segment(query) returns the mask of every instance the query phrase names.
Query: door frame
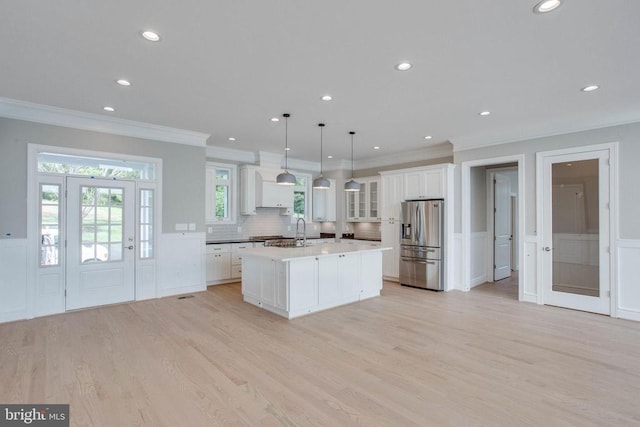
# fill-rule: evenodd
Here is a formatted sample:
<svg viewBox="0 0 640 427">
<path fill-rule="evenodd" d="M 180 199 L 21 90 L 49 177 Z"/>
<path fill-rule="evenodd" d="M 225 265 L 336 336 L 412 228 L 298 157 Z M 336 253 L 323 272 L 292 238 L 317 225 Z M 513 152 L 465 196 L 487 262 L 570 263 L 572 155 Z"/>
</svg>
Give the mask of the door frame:
<svg viewBox="0 0 640 427">
<path fill-rule="evenodd" d="M 618 173 L 618 142 L 606 143 L 540 152 L 536 153 L 536 213 L 537 247 L 540 254 L 543 250 L 543 237 L 544 233 L 543 218 L 544 199 L 546 195 L 544 191 L 544 160 L 549 157 L 578 154 L 604 150 L 609 152 L 609 258 L 610 306 L 610 317 L 617 317 L 618 292 L 617 287 L 617 243 L 619 234 L 618 225 L 618 211 L 619 196 Z M 537 256 L 537 285 L 538 293 L 537 304 L 544 304 L 543 267 L 543 256 Z"/>
<path fill-rule="evenodd" d="M 148 157 L 127 154 L 49 145 L 29 143 L 27 147 L 27 255 L 26 318 L 61 313 L 65 312 L 66 300 L 63 294 L 53 294 L 47 297 L 53 300 L 61 299 L 63 303 L 50 303 L 48 309 L 43 310 L 36 305 L 38 297 L 42 297 L 39 280 L 39 241 L 40 237 L 39 222 L 39 191 L 40 177 L 48 175 L 54 177 L 62 177 L 66 175 L 44 174 L 39 173 L 37 169 L 38 154 L 41 152 L 116 160 L 153 163 L 155 168 L 155 180 L 136 180 L 136 196 L 135 213 L 136 229 L 138 224 L 138 194 L 141 189 L 154 189 L 155 207 L 155 219 L 154 236 L 155 241 L 154 258 L 147 260 L 140 260 L 136 250 L 135 269 L 136 291 L 135 300 L 148 299 L 149 295 L 139 297 L 138 292 L 139 270 L 138 265 L 143 264 L 154 271 L 153 297 L 158 296 L 157 262 L 161 249 L 159 245 L 162 225 L 162 190 L 163 162 L 161 158 Z M 64 285 L 62 292 L 66 287 L 66 276 L 63 268 L 61 279 Z M 61 179 L 61 191 L 66 191 L 66 179 Z M 66 263 L 66 256 L 65 251 L 61 249 L 62 263 Z M 66 215 L 62 221 L 66 224 Z"/>
<path fill-rule="evenodd" d="M 486 171 L 487 217 L 487 251 L 488 255 L 487 260 L 487 282 L 494 282 L 494 270 L 493 266 L 495 263 L 495 254 L 494 241 L 491 240 L 494 234 L 494 219 L 495 215 L 493 210 L 494 204 L 493 178 L 497 173 L 513 171 L 517 171 L 519 167 L 513 166 L 509 166 L 507 167 L 499 167 L 488 169 Z M 519 236 L 513 236 L 512 246 L 519 245 Z M 511 264 L 512 272 L 514 264 L 512 259 Z M 519 202 L 519 193 L 516 197 L 517 202 Z M 510 254 L 513 256 L 513 246 Z M 513 216 L 513 212 L 511 212 L 512 218 Z M 517 280 L 521 280 L 520 276 Z"/>
<path fill-rule="evenodd" d="M 512 155 L 461 162 L 461 188 L 462 254 L 461 290 L 470 291 L 471 271 L 471 211 L 470 176 L 472 167 L 496 165 L 511 163 L 517 163 L 518 175 L 518 195 L 524 195 L 525 189 L 525 154 Z M 523 301 L 536 302 L 532 298 L 524 293 L 526 279 L 528 274 L 525 262 L 525 197 L 519 197 L 518 204 L 518 255 L 519 261 L 518 300 Z"/>
</svg>

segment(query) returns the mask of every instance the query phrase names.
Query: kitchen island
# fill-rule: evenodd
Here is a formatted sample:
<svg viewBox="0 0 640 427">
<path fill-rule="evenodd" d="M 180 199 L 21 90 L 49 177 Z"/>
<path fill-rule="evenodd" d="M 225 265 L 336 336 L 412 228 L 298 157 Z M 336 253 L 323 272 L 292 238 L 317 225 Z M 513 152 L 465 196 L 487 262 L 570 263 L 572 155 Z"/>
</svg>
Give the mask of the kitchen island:
<svg viewBox="0 0 640 427">
<path fill-rule="evenodd" d="M 299 316 L 334 307 L 378 296 L 382 287 L 382 251 L 390 249 L 365 245 L 337 243 L 325 243 L 304 247 L 292 247 L 286 248 L 270 247 L 247 249 L 242 252 L 242 292 L 244 301 L 290 319 Z"/>
</svg>

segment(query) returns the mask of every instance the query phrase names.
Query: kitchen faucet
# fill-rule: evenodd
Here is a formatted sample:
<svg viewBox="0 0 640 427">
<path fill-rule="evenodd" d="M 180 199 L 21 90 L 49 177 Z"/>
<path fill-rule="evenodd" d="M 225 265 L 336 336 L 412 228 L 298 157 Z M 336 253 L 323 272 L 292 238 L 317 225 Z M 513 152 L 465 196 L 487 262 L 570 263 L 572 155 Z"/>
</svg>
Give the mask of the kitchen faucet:
<svg viewBox="0 0 640 427">
<path fill-rule="evenodd" d="M 299 237 L 299 224 L 301 220 L 303 224 L 303 241 L 302 246 L 306 246 L 306 223 L 304 219 L 305 218 L 300 217 L 297 221 L 296 226 L 296 232 L 295 237 L 296 245 L 298 245 Z"/>
</svg>

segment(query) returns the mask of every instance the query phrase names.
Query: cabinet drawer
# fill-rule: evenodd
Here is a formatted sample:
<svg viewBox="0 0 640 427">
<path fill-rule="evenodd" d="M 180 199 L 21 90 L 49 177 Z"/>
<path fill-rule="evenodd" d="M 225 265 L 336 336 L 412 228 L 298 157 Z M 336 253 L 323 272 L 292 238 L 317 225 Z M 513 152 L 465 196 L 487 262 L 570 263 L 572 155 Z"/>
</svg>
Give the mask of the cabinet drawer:
<svg viewBox="0 0 640 427">
<path fill-rule="evenodd" d="M 231 244 L 210 244 L 206 245 L 206 253 L 208 254 L 215 253 L 230 252 L 231 248 Z"/>
<path fill-rule="evenodd" d="M 231 250 L 234 251 L 240 250 L 242 249 L 253 248 L 253 243 L 232 243 L 231 246 Z"/>
<path fill-rule="evenodd" d="M 240 265 L 242 262 L 242 251 L 238 252 L 232 252 L 231 257 L 231 261 L 232 265 Z"/>
</svg>

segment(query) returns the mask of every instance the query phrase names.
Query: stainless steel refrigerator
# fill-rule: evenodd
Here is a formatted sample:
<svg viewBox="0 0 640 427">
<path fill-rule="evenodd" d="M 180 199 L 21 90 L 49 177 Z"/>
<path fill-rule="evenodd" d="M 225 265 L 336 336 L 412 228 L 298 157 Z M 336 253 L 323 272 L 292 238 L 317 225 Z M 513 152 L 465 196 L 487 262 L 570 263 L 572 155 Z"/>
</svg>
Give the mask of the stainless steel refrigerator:
<svg viewBox="0 0 640 427">
<path fill-rule="evenodd" d="M 400 283 L 403 285 L 434 290 L 444 290 L 444 270 L 443 266 L 444 256 L 444 202 L 441 198 L 431 200 L 408 201 L 402 203 L 401 246 L 400 259 Z"/>
</svg>

